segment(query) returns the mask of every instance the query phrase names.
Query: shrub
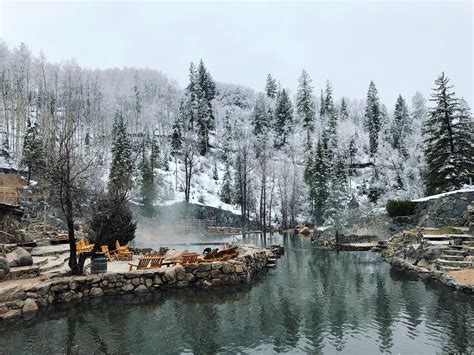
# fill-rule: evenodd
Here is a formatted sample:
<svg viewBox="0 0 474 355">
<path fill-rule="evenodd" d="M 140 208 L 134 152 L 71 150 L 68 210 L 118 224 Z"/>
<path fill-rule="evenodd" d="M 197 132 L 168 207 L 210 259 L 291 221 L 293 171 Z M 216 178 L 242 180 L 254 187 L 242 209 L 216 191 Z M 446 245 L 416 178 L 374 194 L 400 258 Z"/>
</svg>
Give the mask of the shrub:
<svg viewBox="0 0 474 355">
<path fill-rule="evenodd" d="M 413 214 L 415 203 L 409 200 L 389 200 L 386 205 L 386 209 L 390 217 L 405 216 L 407 216 Z"/>
</svg>

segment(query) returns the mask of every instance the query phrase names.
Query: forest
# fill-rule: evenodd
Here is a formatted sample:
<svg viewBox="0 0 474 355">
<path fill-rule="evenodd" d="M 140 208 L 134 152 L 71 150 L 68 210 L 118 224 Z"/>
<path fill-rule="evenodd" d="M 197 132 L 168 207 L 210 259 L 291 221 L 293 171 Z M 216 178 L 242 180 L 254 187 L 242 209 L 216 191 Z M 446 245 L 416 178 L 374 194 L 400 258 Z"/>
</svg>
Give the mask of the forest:
<svg viewBox="0 0 474 355">
<path fill-rule="evenodd" d="M 122 225 L 124 238 L 133 233 L 136 226 L 129 205 L 137 205 L 145 216 L 154 217 L 160 206 L 182 201 L 226 209 L 242 216 L 243 226 L 249 218 L 254 220 L 264 229 L 273 225 L 288 228 L 302 221 L 320 226 L 342 223 L 347 219 L 350 201 L 367 210 L 383 206 L 390 199 L 410 199 L 460 188 L 472 183 L 474 171 L 474 149 L 471 111 L 466 101 L 457 96 L 446 74 L 433 78 L 432 94 L 427 98 L 417 91 L 412 97 L 399 96 L 394 103 L 381 103 L 375 82 L 368 77 L 366 99 L 353 99 L 344 96 L 343 88 L 333 88 L 331 82 L 313 83 L 308 71 L 302 70 L 294 93 L 282 86 L 272 74 L 262 73 L 262 90 L 257 92 L 242 85 L 222 83 L 214 79 L 202 60 L 190 64 L 188 85 L 184 88 L 157 70 L 129 68 L 100 70 L 82 69 L 74 60 L 51 63 L 44 54 L 34 56 L 25 44 L 10 49 L 3 41 L 0 45 L 0 65 L 2 164 L 28 171 L 28 179 L 41 199 L 61 210 L 72 234 L 76 218 L 88 218 L 96 236 L 106 235 L 112 218 Z"/>
</svg>

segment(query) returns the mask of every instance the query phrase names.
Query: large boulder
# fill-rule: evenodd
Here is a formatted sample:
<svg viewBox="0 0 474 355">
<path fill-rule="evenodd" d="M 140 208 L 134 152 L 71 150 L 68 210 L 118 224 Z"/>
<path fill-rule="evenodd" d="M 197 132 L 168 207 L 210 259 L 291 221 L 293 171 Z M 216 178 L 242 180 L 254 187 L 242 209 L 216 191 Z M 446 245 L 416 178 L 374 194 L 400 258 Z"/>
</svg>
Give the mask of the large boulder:
<svg viewBox="0 0 474 355">
<path fill-rule="evenodd" d="M 10 267 L 29 266 L 33 265 L 33 260 L 31 254 L 24 249 L 20 247 L 18 247 L 13 251 L 9 253 L 6 254 L 6 258 L 9 263 Z"/>
<path fill-rule="evenodd" d="M 0 281 L 2 281 L 6 278 L 10 271 L 10 266 L 8 260 L 4 257 L 0 256 Z"/>
</svg>

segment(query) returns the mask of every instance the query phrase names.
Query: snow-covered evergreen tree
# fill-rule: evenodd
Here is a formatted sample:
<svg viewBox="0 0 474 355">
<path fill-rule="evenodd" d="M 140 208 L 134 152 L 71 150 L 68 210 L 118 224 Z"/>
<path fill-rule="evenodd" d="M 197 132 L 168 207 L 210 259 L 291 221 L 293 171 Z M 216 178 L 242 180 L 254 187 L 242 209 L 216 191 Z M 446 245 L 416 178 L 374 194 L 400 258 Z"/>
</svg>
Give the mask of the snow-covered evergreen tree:
<svg viewBox="0 0 474 355">
<path fill-rule="evenodd" d="M 182 130 L 182 125 L 179 118 L 179 115 L 177 115 L 174 120 L 172 128 L 171 143 L 171 154 L 175 156 L 181 153 L 179 152 L 181 151 L 183 138 L 181 128 Z"/>
<path fill-rule="evenodd" d="M 454 139 L 454 143 L 456 148 L 455 161 L 455 165 L 457 169 L 457 173 L 460 184 L 474 184 L 474 137 L 473 124 L 474 126 L 473 117 L 470 108 L 464 99 L 460 99 L 458 108 L 457 117 L 453 123 Z"/>
<path fill-rule="evenodd" d="M 369 151 L 373 157 L 377 152 L 378 148 L 379 135 L 381 127 L 381 110 L 377 90 L 373 81 L 371 81 L 368 89 L 366 105 L 365 112 L 365 119 L 366 125 L 369 135 Z"/>
<path fill-rule="evenodd" d="M 311 79 L 305 70 L 303 70 L 299 80 L 298 88 L 296 98 L 296 104 L 297 112 L 301 119 L 303 127 L 306 131 L 307 135 L 306 140 L 306 147 L 310 149 L 311 131 L 312 133 L 314 128 L 315 112 L 313 94 L 312 80 Z"/>
<path fill-rule="evenodd" d="M 44 166 L 45 162 L 45 143 L 43 138 L 40 133 L 39 128 L 37 123 L 32 123 L 30 120 L 23 139 L 23 150 L 22 163 L 28 167 L 28 184 L 29 184 L 31 176 Z"/>
<path fill-rule="evenodd" d="M 396 102 L 391 130 L 391 142 L 394 149 L 398 150 L 399 154 L 406 157 L 408 153 L 406 145 L 411 131 L 410 119 L 407 107 L 405 101 L 401 95 L 399 95 Z"/>
<path fill-rule="evenodd" d="M 270 123 L 267 110 L 267 106 L 264 94 L 259 94 L 256 101 L 252 117 L 253 132 L 255 136 L 265 136 L 270 128 Z"/>
<path fill-rule="evenodd" d="M 344 97 L 342 97 L 340 110 L 339 117 L 340 115 L 340 120 L 343 122 L 347 120 L 348 120 L 349 116 L 349 112 L 346 101 Z"/>
<path fill-rule="evenodd" d="M 472 160 L 472 155 L 464 157 L 457 144 L 465 139 L 458 137 L 462 134 L 472 132 L 472 124 L 469 129 L 465 125 L 459 126 L 460 112 L 459 103 L 455 96 L 452 86 L 449 85 L 449 80 L 443 73 L 436 79 L 430 101 L 434 102 L 434 107 L 430 109 L 429 116 L 424 125 L 424 148 L 427 165 L 427 171 L 425 177 L 425 181 L 427 192 L 431 194 L 460 188 L 464 183 L 468 183 L 468 176 L 462 173 L 464 169 L 461 162 Z M 460 129 L 457 129 L 457 124 Z"/>
<path fill-rule="evenodd" d="M 314 220 L 317 225 L 323 225 L 325 221 L 325 211 L 330 192 L 330 187 L 329 164 L 324 147 L 320 139 L 318 141 L 313 160 L 313 166 L 311 170 L 310 195 L 313 207 L 313 216 Z"/>
<path fill-rule="evenodd" d="M 293 123 L 293 110 L 291 101 L 285 89 L 283 89 L 277 98 L 277 104 L 275 114 L 275 128 L 276 136 L 275 147 L 278 149 L 284 146 L 287 142 L 289 135 L 293 129 L 292 125 Z"/>
<path fill-rule="evenodd" d="M 266 79 L 265 92 L 268 98 L 275 99 L 277 94 L 277 85 L 276 80 L 270 75 L 272 74 L 268 74 Z"/>
<path fill-rule="evenodd" d="M 326 208 L 323 215 L 325 223 L 330 225 L 332 224 L 339 225 L 344 216 L 347 209 L 348 201 L 348 179 L 346 161 L 342 155 L 334 156 L 336 160 L 334 164 L 333 174 L 330 178 L 330 189 Z"/>
<path fill-rule="evenodd" d="M 225 203 L 229 204 L 232 203 L 233 197 L 233 186 L 229 163 L 225 163 L 225 168 L 222 186 L 221 187 L 220 194 L 221 200 Z"/>
<path fill-rule="evenodd" d="M 132 156 L 132 147 L 130 138 L 127 132 L 127 126 L 124 120 L 122 113 L 118 112 L 116 113 L 112 133 L 112 161 L 109 176 L 109 193 L 116 194 L 123 194 L 128 192 L 132 186 L 133 163 Z"/>
</svg>

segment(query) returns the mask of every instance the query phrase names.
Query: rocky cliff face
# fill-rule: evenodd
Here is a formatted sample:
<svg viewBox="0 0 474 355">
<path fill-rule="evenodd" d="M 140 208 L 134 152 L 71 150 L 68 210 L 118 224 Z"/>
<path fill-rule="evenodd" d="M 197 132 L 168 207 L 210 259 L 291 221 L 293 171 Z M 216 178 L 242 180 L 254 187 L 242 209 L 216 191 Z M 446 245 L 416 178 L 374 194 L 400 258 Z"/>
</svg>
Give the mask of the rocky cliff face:
<svg viewBox="0 0 474 355">
<path fill-rule="evenodd" d="M 425 201 L 417 202 L 415 209 L 414 219 L 417 225 L 421 227 L 432 227 L 436 228 L 444 226 L 468 226 L 469 221 L 468 206 L 474 204 L 474 191 L 449 194 L 438 198 L 430 199 Z"/>
</svg>

